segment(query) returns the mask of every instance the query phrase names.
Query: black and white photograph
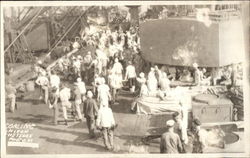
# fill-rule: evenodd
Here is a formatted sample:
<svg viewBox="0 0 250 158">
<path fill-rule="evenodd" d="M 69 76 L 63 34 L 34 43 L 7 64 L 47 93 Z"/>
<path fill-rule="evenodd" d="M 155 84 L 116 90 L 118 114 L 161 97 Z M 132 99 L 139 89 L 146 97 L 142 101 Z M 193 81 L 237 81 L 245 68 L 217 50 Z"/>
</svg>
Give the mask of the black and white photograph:
<svg viewBox="0 0 250 158">
<path fill-rule="evenodd" d="M 126 1 L 122 2 L 114 1 L 66 1 L 48 1 L 10 2 L 6 1 L 1 3 L 1 157 L 41 157 L 45 155 L 53 157 L 61 156 L 68 157 L 80 156 L 89 157 L 141 157 L 183 157 L 187 156 L 206 157 L 210 156 L 229 157 L 250 157 L 249 121 L 249 61 L 249 33 L 250 29 L 249 14 L 249 2 L 237 1 L 162 1 L 158 2 Z"/>
</svg>

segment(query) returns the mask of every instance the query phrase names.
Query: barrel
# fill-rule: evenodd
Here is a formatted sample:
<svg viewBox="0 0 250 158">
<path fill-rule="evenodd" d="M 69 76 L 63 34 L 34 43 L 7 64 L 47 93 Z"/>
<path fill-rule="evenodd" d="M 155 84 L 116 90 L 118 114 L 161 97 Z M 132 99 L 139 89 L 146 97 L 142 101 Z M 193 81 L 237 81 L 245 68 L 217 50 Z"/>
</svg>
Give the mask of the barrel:
<svg viewBox="0 0 250 158">
<path fill-rule="evenodd" d="M 29 91 L 34 91 L 35 89 L 35 85 L 34 81 L 28 81 L 26 84 L 26 90 Z"/>
</svg>

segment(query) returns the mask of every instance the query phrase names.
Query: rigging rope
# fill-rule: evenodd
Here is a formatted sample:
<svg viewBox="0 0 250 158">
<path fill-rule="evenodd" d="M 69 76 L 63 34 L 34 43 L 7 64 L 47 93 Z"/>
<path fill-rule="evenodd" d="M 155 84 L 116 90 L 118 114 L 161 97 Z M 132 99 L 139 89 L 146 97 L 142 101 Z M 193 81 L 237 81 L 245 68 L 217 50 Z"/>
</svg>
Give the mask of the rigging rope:
<svg viewBox="0 0 250 158">
<path fill-rule="evenodd" d="M 54 46 L 49 52 L 46 56 L 46 57 L 50 55 L 51 53 L 56 47 L 64 38 L 75 25 L 76 23 L 77 25 L 77 23 L 80 19 L 86 12 L 89 8 L 85 10 L 76 20 L 71 26 L 65 33 L 61 38 L 59 41 L 58 39 L 58 41 Z"/>
<path fill-rule="evenodd" d="M 16 41 L 25 31 L 33 21 L 34 20 L 39 16 L 44 7 L 42 7 L 38 12 L 30 21 L 23 29 L 18 35 L 11 43 L 4 51 L 4 54 Z"/>
</svg>

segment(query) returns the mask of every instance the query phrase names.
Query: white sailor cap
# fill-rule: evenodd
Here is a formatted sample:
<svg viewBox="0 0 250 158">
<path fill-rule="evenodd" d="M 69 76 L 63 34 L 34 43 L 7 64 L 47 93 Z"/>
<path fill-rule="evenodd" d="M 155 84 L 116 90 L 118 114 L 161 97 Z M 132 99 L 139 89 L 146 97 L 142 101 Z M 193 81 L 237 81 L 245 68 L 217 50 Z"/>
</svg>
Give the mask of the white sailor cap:
<svg viewBox="0 0 250 158">
<path fill-rule="evenodd" d="M 170 127 L 174 126 L 175 122 L 174 120 L 168 120 L 167 122 L 166 120 L 166 124 L 169 128 Z"/>
<path fill-rule="evenodd" d="M 40 60 L 37 61 L 38 64 L 42 64 L 42 61 Z"/>
<path fill-rule="evenodd" d="M 138 75 L 142 78 L 146 77 L 144 76 L 146 75 L 142 72 Z"/>
<path fill-rule="evenodd" d="M 79 76 L 77 79 L 77 82 L 81 82 L 82 80 Z"/>
<path fill-rule="evenodd" d="M 198 68 L 198 64 L 197 63 L 193 63 L 193 67 L 196 68 Z"/>
</svg>

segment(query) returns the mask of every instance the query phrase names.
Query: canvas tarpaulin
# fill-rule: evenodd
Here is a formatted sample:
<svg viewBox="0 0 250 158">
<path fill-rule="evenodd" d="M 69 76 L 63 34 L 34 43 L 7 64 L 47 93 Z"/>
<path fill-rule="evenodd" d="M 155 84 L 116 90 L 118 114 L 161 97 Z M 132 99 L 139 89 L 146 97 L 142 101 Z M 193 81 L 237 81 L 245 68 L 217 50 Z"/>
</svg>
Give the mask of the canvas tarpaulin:
<svg viewBox="0 0 250 158">
<path fill-rule="evenodd" d="M 191 66 L 195 61 L 199 66 L 210 67 L 218 67 L 228 65 L 234 63 L 238 63 L 243 61 L 244 57 L 244 49 L 243 32 L 241 20 L 235 20 L 213 23 L 209 27 L 205 25 L 205 24 L 194 19 L 182 19 L 173 19 L 151 20 L 140 24 L 140 31 L 142 55 L 145 60 L 155 63 L 162 64 L 174 65 L 179 66 Z"/>
</svg>

